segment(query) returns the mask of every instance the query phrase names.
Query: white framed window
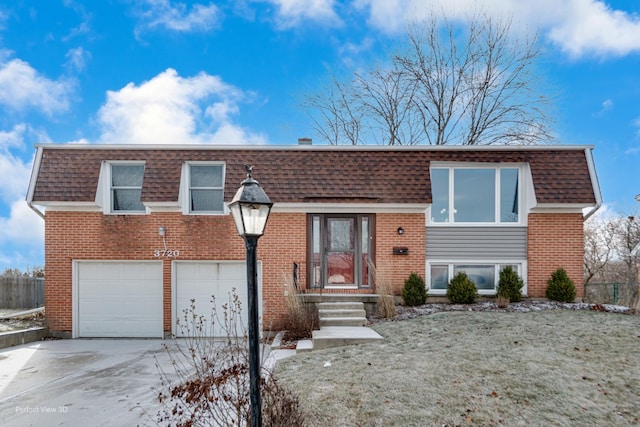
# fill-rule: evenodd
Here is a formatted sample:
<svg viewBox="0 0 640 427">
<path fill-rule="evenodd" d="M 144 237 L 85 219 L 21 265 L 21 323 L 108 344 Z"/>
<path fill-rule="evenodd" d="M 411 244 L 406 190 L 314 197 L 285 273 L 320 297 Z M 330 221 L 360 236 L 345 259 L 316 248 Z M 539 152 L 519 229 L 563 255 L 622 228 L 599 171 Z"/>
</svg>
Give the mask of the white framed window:
<svg viewBox="0 0 640 427">
<path fill-rule="evenodd" d="M 430 211 L 430 222 L 434 224 L 481 224 L 485 225 L 506 224 L 512 225 L 521 223 L 521 168 L 517 166 L 465 166 L 439 167 L 431 167 L 432 204 Z"/>
<path fill-rule="evenodd" d="M 109 163 L 109 207 L 111 213 L 144 213 L 146 210 L 141 198 L 144 173 L 144 163 L 127 163 Z"/>
<path fill-rule="evenodd" d="M 490 262 L 480 261 L 476 262 L 460 261 L 444 262 L 438 261 L 434 261 L 427 264 L 427 280 L 429 293 L 433 295 L 445 295 L 450 280 L 459 272 L 465 272 L 469 278 L 475 283 L 480 295 L 496 295 L 501 270 L 507 266 L 511 266 L 516 271 L 520 277 L 524 277 L 525 265 L 525 261 L 515 262 L 511 261 L 501 262 Z M 526 284 L 521 293 L 526 294 Z"/>
<path fill-rule="evenodd" d="M 184 205 L 183 204 L 185 213 L 194 214 L 221 214 L 225 213 L 224 195 L 225 169 L 225 164 L 220 162 L 214 163 L 192 162 L 194 163 L 187 163 L 185 169 L 186 175 L 185 180 L 187 184 L 186 199 Z"/>
</svg>

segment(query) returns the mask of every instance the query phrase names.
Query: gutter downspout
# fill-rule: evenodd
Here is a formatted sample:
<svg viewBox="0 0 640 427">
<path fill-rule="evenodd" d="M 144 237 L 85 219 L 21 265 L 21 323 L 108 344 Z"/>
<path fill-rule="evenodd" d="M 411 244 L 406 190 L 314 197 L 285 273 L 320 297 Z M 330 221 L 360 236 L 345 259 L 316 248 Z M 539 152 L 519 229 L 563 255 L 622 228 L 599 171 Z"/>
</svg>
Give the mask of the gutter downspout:
<svg viewBox="0 0 640 427">
<path fill-rule="evenodd" d="M 43 147 L 38 145 L 36 147 L 36 153 L 34 158 L 34 162 L 29 184 L 28 191 L 26 197 L 26 201 L 28 206 L 39 216 L 43 219 L 45 219 L 45 215 L 43 212 L 33 205 L 33 197 L 35 186 L 41 163 L 43 152 Z"/>
<path fill-rule="evenodd" d="M 590 148 L 585 148 L 585 155 L 591 180 L 595 198 L 596 198 L 596 204 L 593 209 L 589 211 L 586 215 L 584 215 L 583 221 L 586 221 L 601 208 L 603 204 L 601 191 L 593 159 L 593 147 L 588 147 Z"/>
</svg>

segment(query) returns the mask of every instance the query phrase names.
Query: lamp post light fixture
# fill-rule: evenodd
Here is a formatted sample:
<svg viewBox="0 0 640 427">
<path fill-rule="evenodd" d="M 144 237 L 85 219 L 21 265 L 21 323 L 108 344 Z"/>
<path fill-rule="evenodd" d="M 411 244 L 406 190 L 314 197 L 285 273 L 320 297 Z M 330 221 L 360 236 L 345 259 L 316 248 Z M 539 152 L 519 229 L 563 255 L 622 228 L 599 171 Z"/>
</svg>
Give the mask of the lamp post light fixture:
<svg viewBox="0 0 640 427">
<path fill-rule="evenodd" d="M 270 211 L 273 204 L 264 191 L 252 177 L 252 167 L 245 165 L 247 176 L 233 198 L 229 205 L 238 233 L 245 240 L 246 252 L 248 299 L 249 367 L 250 383 L 251 421 L 251 426 L 262 426 L 260 383 L 260 365 L 257 276 L 257 241 L 263 234 Z"/>
</svg>

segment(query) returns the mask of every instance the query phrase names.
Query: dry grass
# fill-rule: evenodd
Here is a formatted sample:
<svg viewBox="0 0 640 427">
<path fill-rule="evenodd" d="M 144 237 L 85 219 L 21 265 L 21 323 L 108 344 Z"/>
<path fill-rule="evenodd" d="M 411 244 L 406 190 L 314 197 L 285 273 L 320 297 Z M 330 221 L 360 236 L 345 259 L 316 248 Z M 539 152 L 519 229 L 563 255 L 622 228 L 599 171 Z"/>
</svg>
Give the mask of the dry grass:
<svg viewBox="0 0 640 427">
<path fill-rule="evenodd" d="M 298 293 L 293 284 L 293 278 L 291 274 L 283 273 L 282 278 L 286 299 L 288 312 L 286 322 L 283 326 L 287 333 L 286 338 L 289 340 L 305 339 L 311 337 L 312 331 L 319 327 L 319 322 L 317 310 L 311 305 L 305 304 L 304 298 L 304 294 Z"/>
<path fill-rule="evenodd" d="M 372 279 L 375 284 L 376 293 L 378 294 L 377 309 L 377 313 L 379 317 L 386 319 L 394 317 L 396 314 L 396 309 L 393 288 L 392 284 L 385 269 L 382 268 L 378 269 L 373 263 L 369 262 L 368 264 Z"/>
<path fill-rule="evenodd" d="M 279 362 L 276 371 L 279 379 L 298 393 L 309 426 L 341 425 L 398 426 L 508 425 L 512 426 L 639 425 L 640 415 L 640 316 L 635 316 L 587 311 L 550 310 L 527 313 L 491 312 L 446 312 L 404 321 L 379 323 L 374 328 L 386 338 L 380 343 L 316 351 Z"/>
</svg>

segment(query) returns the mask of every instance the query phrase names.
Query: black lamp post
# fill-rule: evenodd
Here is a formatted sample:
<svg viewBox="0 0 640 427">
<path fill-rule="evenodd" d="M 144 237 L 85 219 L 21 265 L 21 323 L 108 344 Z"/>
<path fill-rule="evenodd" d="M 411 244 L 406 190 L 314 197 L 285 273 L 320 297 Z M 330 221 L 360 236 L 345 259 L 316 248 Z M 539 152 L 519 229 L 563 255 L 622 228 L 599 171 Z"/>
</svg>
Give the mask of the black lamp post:
<svg viewBox="0 0 640 427">
<path fill-rule="evenodd" d="M 252 167 L 245 165 L 247 176 L 231 201 L 229 207 L 239 234 L 245 240 L 246 252 L 248 296 L 249 367 L 250 381 L 251 420 L 251 426 L 262 426 L 260 383 L 260 362 L 259 339 L 258 307 L 257 270 L 257 241 L 263 234 L 270 211 L 273 204 L 264 191 L 252 177 Z"/>
</svg>

